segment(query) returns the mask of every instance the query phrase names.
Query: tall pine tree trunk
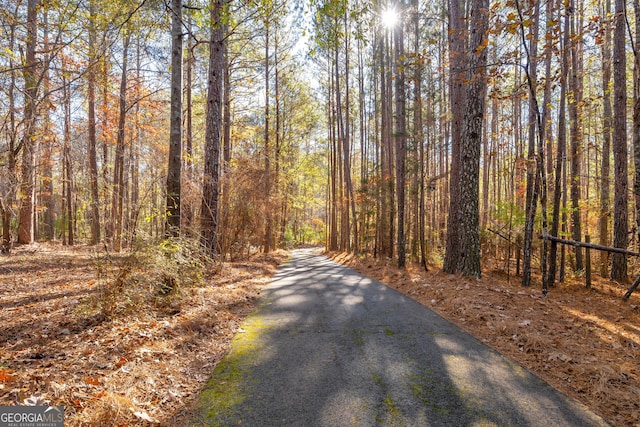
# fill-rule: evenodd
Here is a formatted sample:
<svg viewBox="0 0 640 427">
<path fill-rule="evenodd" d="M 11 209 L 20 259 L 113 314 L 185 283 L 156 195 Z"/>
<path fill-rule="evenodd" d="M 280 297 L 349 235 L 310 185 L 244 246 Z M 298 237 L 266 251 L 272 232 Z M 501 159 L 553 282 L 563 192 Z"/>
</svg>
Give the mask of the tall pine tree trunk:
<svg viewBox="0 0 640 427">
<path fill-rule="evenodd" d="M 182 138 L 182 71 L 183 65 L 182 0 L 172 0 L 171 6 L 172 18 L 172 24 L 171 35 L 172 39 L 171 56 L 171 101 L 169 155 L 167 172 L 166 203 L 166 234 L 171 237 L 180 235 L 181 213 L 180 209 L 181 197 Z"/>
<path fill-rule="evenodd" d="M 218 233 L 219 173 L 220 149 L 222 126 L 222 109 L 224 61 L 224 45 L 225 41 L 223 27 L 223 0 L 212 0 L 210 6 L 211 30 L 207 101 L 205 145 L 205 154 L 203 188 L 201 212 L 201 229 L 202 243 L 211 254 L 218 254 Z"/>
<path fill-rule="evenodd" d="M 487 83 L 486 79 L 488 8 L 488 0 L 473 0 L 471 4 L 470 19 L 469 73 L 466 92 L 463 125 L 461 138 L 460 157 L 460 240 L 462 252 L 462 257 L 460 270 L 464 275 L 481 277 L 479 225 L 479 163 L 485 100 Z"/>
<path fill-rule="evenodd" d="M 395 127 L 396 183 L 397 213 L 398 222 L 397 237 L 398 267 L 405 268 L 406 262 L 405 213 L 405 183 L 407 138 L 406 123 L 405 77 L 404 66 L 404 40 L 403 21 L 396 23 L 394 34 L 395 56 L 394 60 L 395 64 L 395 116 L 396 120 Z"/>
<path fill-rule="evenodd" d="M 566 12 L 565 19 L 564 36 L 562 44 L 562 63 L 560 79 L 560 94 L 558 122 L 558 138 L 554 177 L 554 193 L 551 229 L 550 232 L 551 236 L 558 237 L 560 229 L 560 214 L 562 206 L 562 185 L 564 173 L 563 168 L 565 163 L 566 149 L 566 104 L 567 80 L 569 64 L 570 22 L 570 14 Z M 557 265 L 557 253 L 558 243 L 555 241 L 550 241 L 548 282 L 552 285 L 555 280 Z M 563 220 L 566 214 L 563 213 Z"/>
<path fill-rule="evenodd" d="M 448 35 L 449 39 L 450 71 L 449 83 L 451 110 L 451 163 L 449 181 L 449 208 L 446 237 L 446 250 L 443 265 L 443 271 L 449 273 L 455 273 L 459 268 L 462 256 L 460 244 L 461 243 L 460 214 L 460 151 L 462 124 L 465 102 L 464 81 L 466 77 L 465 73 L 464 54 L 466 50 L 465 42 L 466 32 L 462 0 L 449 0 L 449 28 Z"/>
<path fill-rule="evenodd" d="M 22 169 L 20 191 L 20 207 L 18 229 L 18 243 L 27 244 L 34 242 L 35 232 L 34 228 L 35 212 L 35 188 L 36 166 L 35 161 L 36 143 L 36 129 L 37 103 L 39 79 L 37 75 L 37 63 L 36 53 L 38 34 L 38 19 L 37 15 L 39 4 L 38 0 L 27 0 L 27 30 L 25 62 L 23 73 L 25 86 L 24 95 L 24 118 L 25 128 L 21 143 L 22 147 Z"/>
<path fill-rule="evenodd" d="M 272 244 L 272 225 L 273 221 L 271 207 L 271 179 L 270 136 L 270 129 L 269 125 L 270 119 L 270 96 L 269 92 L 270 80 L 270 60 L 269 41 L 270 37 L 269 18 L 267 15 L 265 23 L 265 112 L 264 143 L 265 181 L 264 196 L 266 201 L 265 222 L 264 249 L 264 253 L 270 253 Z"/>
<path fill-rule="evenodd" d="M 611 30 L 608 21 L 604 26 L 604 39 L 601 45 L 602 59 L 603 115 L 603 128 L 600 192 L 599 240 L 601 245 L 609 245 L 610 240 L 609 236 L 610 204 L 610 168 L 612 113 L 611 98 Z M 600 275 L 606 278 L 608 271 L 609 253 L 605 251 L 600 251 Z M 603 0 L 603 12 L 602 16 L 609 16 L 611 11 L 611 0 Z M 636 164 L 636 172 L 639 168 Z"/>
<path fill-rule="evenodd" d="M 114 251 L 119 252 L 122 247 L 123 214 L 124 192 L 124 167 L 125 145 L 126 107 L 128 60 L 128 51 L 130 40 L 130 31 L 126 30 L 123 45 L 123 58 L 119 97 L 119 114 L 116 147 L 114 161 L 113 190 L 112 205 L 113 247 Z"/>
<path fill-rule="evenodd" d="M 529 44 L 527 49 L 524 25 L 520 27 L 523 45 L 526 51 L 528 67 L 525 71 L 529 88 L 528 140 L 527 155 L 526 191 L 525 214 L 526 218 L 523 242 L 523 257 L 522 280 L 523 286 L 529 286 L 531 279 L 531 263 L 535 215 L 537 210 L 537 204 L 539 193 L 540 178 L 538 173 L 539 161 L 537 157 L 543 153 L 536 154 L 536 139 L 538 124 L 538 115 L 536 94 L 537 86 L 537 55 L 539 8 L 539 3 L 536 3 L 533 12 Z M 523 18 L 519 2 L 516 1 L 519 17 Z"/>
<path fill-rule="evenodd" d="M 414 88 L 414 138 L 418 146 L 419 154 L 418 163 L 419 161 L 418 185 L 419 189 L 418 218 L 418 236 L 420 251 L 420 263 L 425 270 L 428 270 L 427 263 L 427 251 L 425 237 L 425 223 L 426 219 L 425 204 L 425 194 L 426 162 L 424 134 L 423 130 L 422 77 L 423 68 L 422 61 L 418 60 L 415 65 L 413 80 Z M 414 27 L 414 53 L 419 56 L 420 49 L 419 22 L 420 24 L 419 4 L 418 0 L 413 0 L 412 5 L 414 9 L 413 21 Z"/>
<path fill-rule="evenodd" d="M 640 0 L 634 0 L 634 11 L 636 19 L 635 28 L 635 36 L 636 48 L 634 52 L 634 98 L 632 139 L 633 143 L 634 163 L 634 184 L 633 189 L 635 206 L 636 234 L 640 244 L 640 54 L 637 48 L 637 44 L 640 39 Z"/>
<path fill-rule="evenodd" d="M 626 29 L 625 12 L 625 0 L 615 0 L 615 22 L 613 56 L 614 106 L 613 138 L 614 178 L 616 182 L 614 200 L 614 234 L 613 243 L 616 248 L 627 248 L 628 242 L 628 177 L 626 123 L 626 102 L 627 98 L 626 89 L 626 70 L 625 33 Z M 611 279 L 621 281 L 627 281 L 627 261 L 624 255 L 614 253 L 612 257 Z"/>
<path fill-rule="evenodd" d="M 581 163 L 582 127 L 581 107 L 582 101 L 582 58 L 580 51 L 579 43 L 581 43 L 581 36 L 577 34 L 575 21 L 579 21 L 579 17 L 575 10 L 575 5 L 572 0 L 570 8 L 574 13 L 571 22 L 571 77 L 569 81 L 571 90 L 571 101 L 568 106 L 570 122 L 570 173 L 571 183 L 570 187 L 571 205 L 572 231 L 573 239 L 579 242 L 582 238 L 582 233 L 580 209 L 579 203 L 580 197 Z M 575 251 L 575 263 L 576 271 L 584 270 L 583 253 L 582 248 L 576 246 Z"/>
<path fill-rule="evenodd" d="M 87 70 L 87 96 L 88 118 L 88 140 L 89 184 L 91 197 L 90 214 L 90 223 L 91 231 L 90 244 L 97 244 L 100 240 L 100 212 L 99 208 L 100 204 L 98 180 L 97 149 L 96 114 L 96 101 L 95 97 L 96 83 L 96 73 L 95 69 L 97 65 L 98 57 L 96 53 L 98 48 L 97 44 L 96 23 L 97 15 L 95 9 L 95 2 L 91 0 L 89 4 L 90 11 L 89 22 L 89 66 Z"/>
</svg>

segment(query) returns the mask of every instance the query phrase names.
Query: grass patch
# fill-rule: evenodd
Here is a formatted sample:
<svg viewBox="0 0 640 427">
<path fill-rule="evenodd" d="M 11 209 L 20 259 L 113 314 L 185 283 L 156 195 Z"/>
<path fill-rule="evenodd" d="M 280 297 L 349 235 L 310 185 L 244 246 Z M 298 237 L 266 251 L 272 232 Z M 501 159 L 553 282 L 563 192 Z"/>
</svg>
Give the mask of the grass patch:
<svg viewBox="0 0 640 427">
<path fill-rule="evenodd" d="M 242 326 L 242 331 L 236 334 L 232 342 L 231 352 L 218 363 L 201 394 L 199 400 L 199 405 L 209 425 L 220 425 L 220 418 L 230 414 L 233 408 L 243 402 L 246 398 L 246 384 L 251 381 L 250 374 L 250 368 L 256 361 L 256 356 L 262 346 L 261 337 L 268 328 L 261 317 L 257 313 L 249 316 Z"/>
</svg>

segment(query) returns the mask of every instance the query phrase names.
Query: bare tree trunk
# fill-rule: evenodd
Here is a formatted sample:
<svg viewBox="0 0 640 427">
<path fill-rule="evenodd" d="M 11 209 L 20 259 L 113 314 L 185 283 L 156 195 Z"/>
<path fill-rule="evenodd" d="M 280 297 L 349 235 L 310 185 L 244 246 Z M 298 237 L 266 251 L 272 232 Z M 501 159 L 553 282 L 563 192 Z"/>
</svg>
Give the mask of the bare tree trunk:
<svg viewBox="0 0 640 427">
<path fill-rule="evenodd" d="M 640 54 L 638 50 L 637 44 L 640 40 L 640 0 L 634 0 L 634 13 L 636 18 L 635 29 L 634 70 L 634 95 L 633 124 L 632 133 L 633 137 L 634 169 L 634 184 L 633 189 L 635 206 L 636 234 L 640 244 Z"/>
<path fill-rule="evenodd" d="M 18 229 L 18 243 L 27 244 L 34 242 L 35 233 L 34 229 L 35 209 L 35 187 L 36 167 L 35 163 L 37 100 L 39 89 L 39 80 L 37 74 L 37 63 L 36 53 L 38 34 L 38 0 L 27 0 L 27 32 L 25 62 L 23 73 L 25 85 L 24 100 L 24 117 L 25 129 L 21 143 L 22 148 L 22 172 L 20 190 L 20 209 Z"/>
<path fill-rule="evenodd" d="M 130 39 L 130 33 L 127 29 L 123 44 L 123 53 L 122 72 L 120 85 L 119 102 L 119 116 L 117 134 L 116 148 L 114 160 L 113 190 L 112 207 L 113 245 L 114 251 L 119 252 L 122 247 L 123 213 L 124 191 L 124 163 L 126 114 L 126 95 L 127 83 L 128 61 L 128 51 Z"/>
<path fill-rule="evenodd" d="M 222 226 L 227 232 L 222 234 L 223 238 L 223 242 L 221 246 L 224 254 L 229 249 L 224 236 L 228 235 L 228 230 L 226 230 L 229 224 L 231 180 L 230 172 L 231 150 L 231 89 L 230 85 L 231 69 L 231 60 L 229 56 L 228 47 L 227 43 L 224 43 L 224 51 L 223 102 L 223 169 L 222 173 L 223 177 L 222 184 Z M 227 38 L 229 30 L 228 25 L 225 20 L 224 33 Z M 228 13 L 228 2 L 225 5 L 225 13 Z"/>
<path fill-rule="evenodd" d="M 43 123 L 42 153 L 40 163 L 41 166 L 40 205 L 44 208 L 43 213 L 43 231 L 42 236 L 45 240 L 49 241 L 53 240 L 55 227 L 54 214 L 55 205 L 53 195 L 53 148 L 54 140 L 51 120 L 49 108 L 44 110 L 42 119 Z M 43 84 L 43 92 L 45 97 L 49 97 L 50 89 L 50 67 L 48 66 L 44 69 Z M 44 27 L 43 40 L 49 40 L 48 10 L 45 7 L 43 21 Z M 51 46 L 46 42 L 44 63 L 49 64 L 51 59 L 50 54 Z M 47 99 L 45 104 L 49 104 L 50 100 Z"/>
<path fill-rule="evenodd" d="M 465 67 L 463 52 L 466 52 L 466 32 L 462 0 L 449 0 L 449 29 L 450 75 L 449 79 L 451 110 L 451 163 L 449 183 L 449 211 L 447 223 L 446 244 L 446 250 L 443 265 L 443 271 L 447 273 L 454 273 L 458 270 L 462 258 L 460 229 L 459 225 L 460 219 L 460 151 L 462 124 L 465 102 L 464 81 L 466 76 L 464 72 Z"/>
<path fill-rule="evenodd" d="M 579 19 L 578 15 L 575 11 L 575 3 L 572 1 L 569 9 L 573 11 L 573 19 L 571 19 L 571 76 L 569 85 L 572 93 L 572 102 L 568 104 L 570 123 L 570 163 L 571 169 L 570 180 L 571 184 L 570 188 L 571 204 L 572 232 L 574 240 L 581 240 L 582 234 L 579 200 L 580 198 L 580 164 L 582 137 L 582 120 L 580 108 L 582 101 L 582 68 L 581 63 L 582 59 L 580 54 L 578 43 L 580 43 L 581 37 L 576 36 L 576 28 L 575 20 Z M 575 263 L 576 271 L 584 270 L 583 253 L 581 248 L 575 247 Z"/>
<path fill-rule="evenodd" d="M 166 236 L 176 236 L 180 235 L 181 213 L 180 209 L 181 197 L 182 138 L 182 85 L 183 58 L 182 11 L 182 0 L 171 0 L 172 24 L 171 35 L 172 39 L 171 56 L 171 102 L 169 156 L 168 163 L 166 189 Z"/>
<path fill-rule="evenodd" d="M 89 22 L 89 66 L 87 70 L 87 80 L 88 85 L 87 89 L 88 119 L 88 139 L 89 181 L 91 200 L 90 212 L 91 232 L 90 244 L 97 244 L 100 240 L 100 212 L 99 208 L 100 204 L 98 181 L 97 150 L 96 125 L 96 102 L 95 98 L 96 80 L 96 75 L 95 68 L 97 65 L 97 37 L 95 20 L 98 18 L 95 10 L 95 2 L 92 0 L 89 4 L 90 11 Z"/>
<path fill-rule="evenodd" d="M 222 126 L 222 109 L 224 61 L 224 45 L 225 41 L 223 27 L 223 0 L 212 0 L 210 5 L 211 11 L 211 29 L 210 52 L 207 103 L 205 144 L 205 156 L 202 203 L 201 212 L 201 233 L 203 245 L 213 254 L 218 254 L 218 233 L 219 173 L 220 149 Z"/>
<path fill-rule="evenodd" d="M 601 45 L 602 59 L 603 114 L 603 131 L 601 169 L 599 235 L 599 241 L 601 245 L 609 245 L 609 222 L 611 214 L 610 209 L 610 168 L 612 113 L 611 98 L 611 31 L 609 21 L 604 24 L 604 41 Z M 605 251 L 600 251 L 600 275 L 606 278 L 608 270 L 609 253 Z M 603 0 L 603 16 L 609 16 L 611 12 L 611 0 Z M 638 166 L 636 163 L 636 171 L 638 171 Z"/>
<path fill-rule="evenodd" d="M 464 275 L 481 277 L 479 225 L 479 164 L 485 101 L 487 84 L 486 77 L 487 47 L 488 7 L 488 0 L 473 0 L 471 4 L 470 19 L 469 74 L 465 100 L 464 118 L 461 138 L 460 157 L 460 232 L 462 255 L 460 270 Z"/>
<path fill-rule="evenodd" d="M 194 216 L 194 205 L 193 194 L 190 190 L 193 184 L 194 177 L 193 164 L 193 105 L 192 101 L 193 93 L 193 71 L 195 62 L 193 37 L 189 35 L 187 39 L 187 58 L 185 62 L 186 69 L 185 100 L 186 104 L 185 111 L 185 165 L 184 166 L 185 178 L 182 183 L 186 183 L 187 192 L 187 197 L 181 199 L 181 219 L 184 221 L 183 228 L 187 234 L 192 235 L 196 232 L 193 228 Z M 190 33 L 193 31 L 193 19 L 191 13 L 188 13 L 187 25 Z"/>
<path fill-rule="evenodd" d="M 345 181 L 347 194 L 347 210 L 351 209 L 351 217 L 353 234 L 352 247 L 354 252 L 358 253 L 358 226 L 355 201 L 353 185 L 351 173 L 351 161 L 350 152 L 351 148 L 350 103 L 350 92 L 349 63 L 350 45 L 348 12 L 348 8 L 345 12 L 345 107 L 344 126 L 343 145 Z"/>
<path fill-rule="evenodd" d="M 71 138 L 70 133 L 71 129 L 71 89 L 65 76 L 62 80 L 63 88 L 64 127 L 63 148 L 64 176 L 65 188 L 64 197 L 66 205 L 64 208 L 66 210 L 68 237 L 67 243 L 71 246 L 75 244 L 74 240 L 74 218 L 75 218 L 73 206 L 73 173 L 71 157 Z M 63 73 L 66 66 L 65 62 L 63 59 Z M 63 229 L 65 225 L 63 222 Z"/>
<path fill-rule="evenodd" d="M 550 232 L 552 237 L 557 237 L 560 229 L 560 218 L 563 174 L 567 171 L 563 171 L 563 166 L 565 162 L 566 150 L 566 98 L 567 80 L 569 64 L 570 22 L 570 14 L 566 12 L 565 19 L 564 36 L 562 44 L 562 62 L 560 84 L 561 87 L 559 107 L 558 126 L 558 138 L 554 177 L 554 196 L 551 228 Z M 549 255 L 549 269 L 548 278 L 549 284 L 553 284 L 555 280 L 557 261 L 557 241 L 551 241 Z M 563 212 L 563 221 L 565 215 Z"/>
<path fill-rule="evenodd" d="M 404 71 L 404 31 L 402 22 L 398 22 L 395 27 L 394 41 L 395 49 L 395 107 L 396 105 L 395 116 L 396 120 L 395 127 L 396 182 L 397 214 L 398 221 L 397 238 L 398 264 L 398 268 L 405 268 L 406 264 L 405 211 L 405 181 L 407 133 L 406 128 L 405 72 Z"/>
<path fill-rule="evenodd" d="M 626 69 L 625 36 L 626 27 L 625 16 L 625 0 L 615 0 L 615 23 L 613 53 L 614 107 L 613 137 L 614 175 L 615 182 L 614 209 L 614 233 L 613 246 L 619 248 L 627 248 L 628 240 L 628 176 L 626 126 Z M 611 280 L 627 281 L 627 261 L 625 256 L 620 254 L 612 254 Z"/>
<path fill-rule="evenodd" d="M 525 71 L 529 87 L 529 99 L 528 136 L 526 186 L 526 200 L 525 204 L 526 218 L 523 242 L 523 257 L 522 280 L 523 286 L 529 286 L 531 278 L 531 263 L 535 215 L 537 210 L 539 179 L 537 172 L 539 164 L 537 157 L 540 153 L 536 154 L 536 135 L 538 116 L 536 95 L 537 85 L 537 54 L 539 7 L 539 2 L 534 5 L 530 35 L 529 48 L 526 47 L 526 38 L 524 32 L 524 26 L 521 26 L 522 43 L 526 51 L 528 67 Z M 519 15 L 522 16 L 519 2 L 516 2 Z"/>
<path fill-rule="evenodd" d="M 16 124 L 16 110 L 15 99 L 16 77 L 16 68 L 11 55 L 9 58 L 10 78 L 10 83 L 7 92 L 8 96 L 9 118 L 7 164 L 7 184 L 6 193 L 3 198 L 0 198 L 0 212 L 2 216 L 2 242 L 1 253 L 9 253 L 12 245 L 11 224 L 14 215 L 12 207 L 15 201 L 17 184 L 16 169 L 17 143 Z M 12 51 L 15 49 L 15 35 L 17 23 L 12 23 L 9 29 L 10 36 L 8 48 Z M 18 5 L 17 3 L 15 14 L 17 14 Z"/>
<path fill-rule="evenodd" d="M 265 19 L 265 109 L 264 148 L 265 174 L 265 196 L 266 203 L 265 220 L 264 253 L 270 253 L 272 244 L 272 223 L 273 221 L 271 209 L 271 165 L 269 141 L 270 139 L 270 130 L 269 126 L 270 116 L 270 97 L 269 93 L 270 79 L 270 51 L 269 53 L 270 24 L 268 15 Z"/>
<path fill-rule="evenodd" d="M 414 82 L 414 136 L 415 140 L 418 145 L 419 155 L 419 172 L 418 176 L 419 186 L 418 227 L 418 237 L 420 249 L 420 263 L 427 272 L 427 251 L 425 237 L 425 193 L 426 163 L 424 134 L 423 130 L 422 99 L 422 77 L 423 69 L 421 61 L 416 61 L 413 78 Z M 418 0 L 413 0 L 412 3 L 414 10 L 414 51 L 416 55 L 420 52 L 419 4 Z"/>
</svg>

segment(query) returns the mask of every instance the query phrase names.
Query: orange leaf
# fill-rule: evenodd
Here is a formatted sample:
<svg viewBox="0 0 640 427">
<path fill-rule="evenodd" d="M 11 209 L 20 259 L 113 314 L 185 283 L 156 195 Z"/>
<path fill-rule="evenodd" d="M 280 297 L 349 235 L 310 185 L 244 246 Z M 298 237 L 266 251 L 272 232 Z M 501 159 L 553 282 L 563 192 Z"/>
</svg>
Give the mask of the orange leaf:
<svg viewBox="0 0 640 427">
<path fill-rule="evenodd" d="M 87 384 L 96 386 L 99 385 L 99 378 L 97 377 L 88 377 L 84 380 Z"/>
<path fill-rule="evenodd" d="M 9 374 L 7 370 L 5 369 L 0 369 L 0 382 L 4 382 L 7 383 L 12 381 L 13 380 L 13 376 Z"/>
</svg>

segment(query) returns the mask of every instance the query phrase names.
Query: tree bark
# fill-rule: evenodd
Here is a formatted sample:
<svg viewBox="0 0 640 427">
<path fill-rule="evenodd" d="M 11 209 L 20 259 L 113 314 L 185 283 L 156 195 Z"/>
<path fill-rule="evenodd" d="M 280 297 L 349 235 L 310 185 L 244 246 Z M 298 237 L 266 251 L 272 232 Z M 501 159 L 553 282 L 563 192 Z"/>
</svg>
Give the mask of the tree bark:
<svg viewBox="0 0 640 427">
<path fill-rule="evenodd" d="M 271 196 L 271 174 L 270 141 L 270 129 L 269 125 L 270 117 L 270 53 L 269 49 L 270 31 L 270 24 L 268 15 L 265 19 L 265 115 L 264 138 L 264 153 L 265 171 L 264 196 L 266 201 L 265 212 L 265 220 L 264 253 L 270 253 L 272 244 L 272 223 L 273 221 L 270 202 Z"/>
<path fill-rule="evenodd" d="M 35 209 L 35 187 L 36 167 L 35 162 L 37 103 L 39 80 L 37 74 L 37 64 L 36 51 L 38 39 L 38 19 L 37 15 L 39 4 L 38 0 L 27 0 L 27 30 L 25 62 L 23 73 L 25 85 L 24 98 L 24 118 L 25 128 L 21 143 L 22 149 L 22 167 L 20 191 L 20 207 L 17 243 L 28 244 L 34 241 L 35 233 L 34 229 Z"/>
<path fill-rule="evenodd" d="M 114 251 L 119 252 L 122 247 L 123 214 L 124 192 L 124 165 L 125 147 L 126 107 L 128 60 L 128 51 L 130 40 L 130 31 L 126 30 L 123 45 L 123 58 L 119 97 L 119 110 L 116 147 L 114 161 L 114 169 L 112 207 L 113 245 Z"/>
<path fill-rule="evenodd" d="M 569 83 L 571 89 L 572 99 L 568 106 L 570 122 L 570 183 L 572 229 L 572 235 L 575 240 L 580 240 L 582 235 L 580 208 L 579 202 L 580 198 L 581 161 L 582 127 L 581 107 L 582 101 L 582 58 L 580 53 L 579 44 L 581 41 L 581 35 L 576 34 L 576 25 L 575 21 L 579 18 L 577 13 L 575 13 L 575 4 L 571 0 L 570 10 L 573 10 L 573 19 L 571 19 L 571 77 Z M 575 253 L 575 270 L 579 271 L 584 269 L 582 249 L 576 246 Z"/>
<path fill-rule="evenodd" d="M 422 62 L 418 57 L 415 66 L 413 79 L 414 89 L 414 138 L 418 146 L 419 154 L 419 161 L 418 185 L 419 189 L 418 220 L 418 236 L 420 251 L 420 263 L 425 270 L 428 271 L 427 260 L 427 251 L 425 237 L 425 184 L 427 161 L 425 154 L 425 145 L 423 127 L 422 79 L 423 69 Z M 412 5 L 414 9 L 414 52 L 417 57 L 420 51 L 419 18 L 419 4 L 418 0 L 413 0 Z"/>
<path fill-rule="evenodd" d="M 8 141 L 7 164 L 7 183 L 6 192 L 0 200 L 0 211 L 2 218 L 2 243 L 1 252 L 7 254 L 10 252 L 12 244 L 11 227 L 12 220 L 14 215 L 12 207 L 16 197 L 17 182 L 16 171 L 17 142 L 16 125 L 16 110 L 15 99 L 16 77 L 16 68 L 11 55 L 9 58 L 10 78 L 10 83 L 7 89 L 9 114 L 8 121 L 9 128 L 7 137 Z M 15 36 L 17 23 L 12 22 L 9 29 L 9 42 L 8 47 L 12 52 L 15 47 Z M 19 4 L 15 6 L 15 13 L 16 15 Z"/>
<path fill-rule="evenodd" d="M 168 162 L 166 190 L 166 228 L 165 233 L 169 236 L 176 236 L 180 235 L 181 213 L 180 209 L 181 197 L 182 138 L 182 71 L 183 65 L 182 0 L 172 0 L 171 6 L 172 18 L 172 24 L 171 35 L 172 39 L 171 56 L 171 96 L 169 157 Z"/>
<path fill-rule="evenodd" d="M 633 121 L 632 135 L 633 147 L 634 169 L 634 183 L 633 187 L 636 225 L 636 235 L 640 243 L 640 54 L 638 50 L 637 44 L 640 39 L 640 4 L 640 0 L 634 0 L 634 13 L 636 18 L 635 29 L 634 69 L 633 74 L 634 78 Z"/>
<path fill-rule="evenodd" d="M 395 126 L 396 188 L 398 226 L 397 231 L 397 242 L 398 264 L 398 268 L 405 268 L 406 264 L 405 211 L 405 183 L 407 138 L 406 123 L 405 75 L 404 54 L 404 36 L 403 21 L 396 23 L 394 30 L 395 60 L 395 117 L 396 121 Z"/>
<path fill-rule="evenodd" d="M 529 89 L 529 95 L 528 134 L 526 186 L 525 217 L 525 228 L 523 242 L 523 253 L 522 286 L 529 286 L 531 279 L 531 264 L 534 224 L 540 185 L 540 178 L 538 171 L 540 164 L 539 157 L 542 153 L 536 153 L 536 136 L 542 136 L 538 133 L 539 115 L 537 99 L 537 55 L 539 8 L 539 1 L 534 5 L 529 45 L 527 49 L 524 25 L 520 27 L 522 38 L 522 42 L 526 52 L 528 68 L 525 72 Z M 519 2 L 516 2 L 519 16 L 523 17 Z"/>
<path fill-rule="evenodd" d="M 627 114 L 626 109 L 626 69 L 625 36 L 626 27 L 625 16 L 625 0 L 615 0 L 615 22 L 613 56 L 614 106 L 613 136 L 614 178 L 616 182 L 614 200 L 614 230 L 613 246 L 619 248 L 627 249 L 628 239 L 628 177 L 626 123 Z M 615 253 L 612 257 L 611 279 L 621 281 L 627 281 L 627 262 L 625 256 Z"/>
<path fill-rule="evenodd" d="M 463 52 L 467 52 L 465 40 L 466 32 L 462 0 L 449 0 L 449 29 L 448 33 L 449 41 L 450 79 L 449 83 L 451 110 L 451 160 L 449 184 L 449 210 L 447 222 L 446 243 L 446 250 L 443 265 L 443 271 L 447 273 L 455 273 L 459 268 L 462 256 L 461 247 L 461 233 L 459 225 L 460 219 L 460 152 L 462 124 L 465 102 L 464 80 L 466 76 L 464 72 L 465 67 Z"/>
<path fill-rule="evenodd" d="M 75 216 L 73 206 L 73 172 L 71 156 L 71 102 L 70 85 L 65 76 L 62 80 L 63 88 L 64 127 L 63 148 L 64 176 L 64 186 L 65 190 L 63 193 L 65 204 L 62 208 L 66 210 L 67 225 L 67 244 L 72 247 L 75 243 L 74 222 Z M 63 59 L 63 70 L 67 67 Z M 66 226 L 63 222 L 63 228 Z"/>
<path fill-rule="evenodd" d="M 599 241 L 601 245 L 608 245 L 609 241 L 610 199 L 610 167 L 612 114 L 611 97 L 611 31 L 608 19 L 604 26 L 604 39 L 601 46 L 602 60 L 603 113 L 603 129 L 600 189 Z M 606 278 L 608 270 L 609 254 L 606 252 L 600 252 L 600 275 Z M 611 0 L 603 0 L 603 16 L 609 16 L 611 11 Z M 639 169 L 636 164 L 636 171 Z"/>
<path fill-rule="evenodd" d="M 211 254 L 218 254 L 218 233 L 219 171 L 221 135 L 222 129 L 222 109 L 224 61 L 224 45 L 225 41 L 223 27 L 223 0 L 212 0 L 210 4 L 211 30 L 207 101 L 205 145 L 205 155 L 203 189 L 201 212 L 201 229 L 202 243 Z"/>
<path fill-rule="evenodd" d="M 552 219 L 551 229 L 550 232 L 552 237 L 558 237 L 560 226 L 560 214 L 562 206 L 562 189 L 563 167 L 565 162 L 566 148 L 566 97 L 567 79 L 569 64 L 569 53 L 568 49 L 570 34 L 570 14 L 566 12 L 565 19 L 564 36 L 562 44 L 562 63 L 560 79 L 560 94 L 558 122 L 558 138 L 554 177 L 554 193 Z M 551 240 L 550 244 L 549 259 L 549 267 L 548 280 L 550 284 L 554 284 L 557 267 L 557 241 Z"/>
<path fill-rule="evenodd" d="M 96 114 L 96 102 L 95 98 L 96 80 L 96 75 L 95 68 L 97 65 L 98 56 L 96 52 L 98 48 L 97 44 L 96 23 L 97 15 L 95 9 L 95 1 L 91 0 L 89 4 L 90 13 L 89 20 L 89 66 L 87 70 L 87 79 L 88 133 L 89 183 L 91 197 L 90 214 L 90 219 L 91 233 L 90 244 L 97 244 L 100 240 L 100 212 L 99 208 L 100 204 L 98 182 L 97 149 Z"/>
<path fill-rule="evenodd" d="M 464 275 L 481 277 L 479 225 L 479 164 L 485 101 L 487 83 L 486 79 L 488 8 L 488 0 L 473 0 L 471 4 L 470 19 L 469 72 L 468 78 L 469 82 L 466 88 L 465 105 L 460 152 L 460 238 L 462 257 L 460 270 Z"/>
</svg>

